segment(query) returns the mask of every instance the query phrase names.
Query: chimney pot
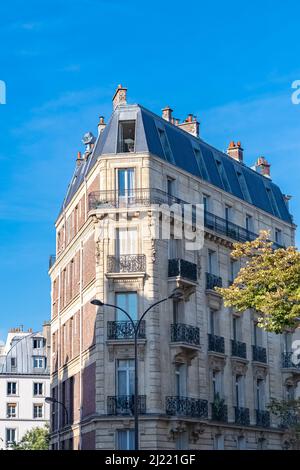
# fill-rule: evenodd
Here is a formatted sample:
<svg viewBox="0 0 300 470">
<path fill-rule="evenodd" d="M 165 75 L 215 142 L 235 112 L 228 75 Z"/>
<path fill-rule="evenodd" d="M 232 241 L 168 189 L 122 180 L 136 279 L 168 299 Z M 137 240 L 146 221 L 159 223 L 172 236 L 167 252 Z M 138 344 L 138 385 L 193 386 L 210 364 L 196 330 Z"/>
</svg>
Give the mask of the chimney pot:
<svg viewBox="0 0 300 470">
<path fill-rule="evenodd" d="M 257 161 L 254 167 L 255 170 L 266 177 L 270 178 L 270 169 L 271 165 L 268 162 L 265 157 L 261 156 L 259 157 L 258 157 Z"/>
<path fill-rule="evenodd" d="M 231 141 L 227 149 L 227 153 L 229 156 L 237 161 L 242 162 L 243 160 L 243 149 L 241 145 L 241 143 L 239 140 L 235 145 L 235 141 Z"/>
<path fill-rule="evenodd" d="M 105 129 L 106 125 L 104 118 L 104 116 L 99 116 L 98 130 L 98 134 L 99 136 L 104 129 Z"/>
</svg>

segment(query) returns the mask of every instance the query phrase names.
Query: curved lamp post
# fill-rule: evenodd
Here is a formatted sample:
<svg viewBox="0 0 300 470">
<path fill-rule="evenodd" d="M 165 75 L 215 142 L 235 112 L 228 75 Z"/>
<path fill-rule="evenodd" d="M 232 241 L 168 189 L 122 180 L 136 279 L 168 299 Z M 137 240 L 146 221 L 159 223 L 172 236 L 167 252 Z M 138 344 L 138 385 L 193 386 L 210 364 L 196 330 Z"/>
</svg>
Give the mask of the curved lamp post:
<svg viewBox="0 0 300 470">
<path fill-rule="evenodd" d="M 134 379 L 135 377 L 134 386 L 134 423 L 135 445 L 135 450 L 139 450 L 139 432 L 138 409 L 138 361 L 137 354 L 138 336 L 141 322 L 145 316 L 153 307 L 166 301 L 173 298 L 181 298 L 182 294 L 179 289 L 175 289 L 171 295 L 154 303 L 147 308 L 143 313 L 137 322 L 134 321 L 128 312 L 127 312 L 122 308 L 113 304 L 105 303 L 97 299 L 93 299 L 90 303 L 96 306 L 100 307 L 105 306 L 114 308 L 119 310 L 123 312 L 128 318 L 132 326 L 133 331 L 134 335 Z"/>
<path fill-rule="evenodd" d="M 63 408 L 66 416 L 66 424 L 69 424 L 69 416 L 67 408 L 64 403 L 52 397 L 48 396 L 49 397 L 45 397 L 45 403 L 52 405 L 57 403 L 58 404 Z M 60 448 L 60 427 L 59 425 L 58 434 L 59 438 L 58 445 L 59 450 Z"/>
</svg>

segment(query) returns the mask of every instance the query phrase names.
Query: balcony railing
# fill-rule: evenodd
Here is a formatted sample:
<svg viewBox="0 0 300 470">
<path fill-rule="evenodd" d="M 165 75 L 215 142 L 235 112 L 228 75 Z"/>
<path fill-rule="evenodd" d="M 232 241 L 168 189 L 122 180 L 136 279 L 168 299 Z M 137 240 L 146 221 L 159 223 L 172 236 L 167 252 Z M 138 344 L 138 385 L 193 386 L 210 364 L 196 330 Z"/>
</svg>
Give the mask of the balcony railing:
<svg viewBox="0 0 300 470">
<path fill-rule="evenodd" d="M 168 263 L 168 277 L 175 277 L 180 276 L 187 279 L 192 281 L 195 282 L 197 281 L 197 265 L 194 263 L 181 259 L 170 259 Z"/>
<path fill-rule="evenodd" d="M 207 272 L 206 275 L 206 289 L 212 290 L 216 287 L 222 287 L 222 278 L 213 274 Z"/>
<path fill-rule="evenodd" d="M 266 348 L 259 346 L 252 345 L 252 357 L 253 361 L 255 361 L 263 363 L 267 363 L 267 359 Z"/>
<path fill-rule="evenodd" d="M 189 344 L 194 345 L 199 345 L 200 343 L 200 331 L 198 327 L 193 326 L 180 323 L 174 323 L 176 324 L 171 324 L 171 342 L 177 343 L 180 342 Z"/>
<path fill-rule="evenodd" d="M 142 272 L 146 272 L 146 256 L 139 254 L 126 254 L 128 255 L 113 256 L 109 255 L 107 265 L 107 273 L 119 273 Z"/>
<path fill-rule="evenodd" d="M 247 356 L 246 351 L 246 343 L 240 342 L 236 340 L 231 340 L 231 352 L 232 356 L 238 357 L 246 359 Z"/>
<path fill-rule="evenodd" d="M 56 261 L 56 255 L 50 255 L 49 258 L 49 269 L 51 269 L 51 268 L 54 264 Z"/>
<path fill-rule="evenodd" d="M 212 334 L 208 334 L 208 350 L 224 354 L 225 352 L 225 346 L 224 337 L 217 336 Z"/>
<path fill-rule="evenodd" d="M 107 413 L 110 415 L 120 415 L 118 414 L 132 415 L 134 412 L 134 395 L 121 395 L 117 396 L 107 396 Z M 138 395 L 138 410 L 139 414 L 146 414 L 146 396 L 142 395 Z"/>
<path fill-rule="evenodd" d="M 239 407 L 235 407 L 235 423 L 238 424 L 248 426 L 250 425 L 250 415 L 249 408 Z"/>
<path fill-rule="evenodd" d="M 188 202 L 155 188 L 138 188 L 125 191 L 119 194 L 117 190 L 99 191 L 91 192 L 88 197 L 88 204 L 89 210 L 108 208 L 132 207 L 137 206 L 149 206 L 153 204 L 166 204 L 170 205 L 177 204 L 181 205 L 192 204 Z M 204 216 L 204 227 L 221 235 L 224 235 L 236 241 L 241 242 L 251 241 L 257 238 L 257 234 L 223 218 L 215 215 L 209 212 L 205 211 Z M 274 242 L 274 248 L 281 248 L 279 244 Z M 198 204 L 195 201 L 193 205 Z"/>
<path fill-rule="evenodd" d="M 134 339 L 134 334 L 133 327 L 130 321 L 107 321 L 107 340 L 128 340 Z M 139 339 L 146 339 L 146 331 L 145 320 L 141 320 L 138 336 Z"/>
<path fill-rule="evenodd" d="M 281 427 L 284 428 L 288 428 L 292 427 L 299 426 L 299 418 L 296 411 L 287 411 L 281 419 Z"/>
<path fill-rule="evenodd" d="M 207 400 L 177 396 L 167 396 L 166 399 L 166 414 L 173 416 L 185 416 L 198 418 L 207 419 L 208 415 L 208 404 Z"/>
<path fill-rule="evenodd" d="M 256 410 L 256 425 L 262 427 L 266 427 L 266 428 L 270 427 L 270 415 L 269 411 L 265 410 Z"/>
<path fill-rule="evenodd" d="M 228 421 L 228 410 L 227 405 L 223 403 L 223 400 L 220 401 L 211 403 L 211 418 L 213 421 L 226 422 Z"/>
<path fill-rule="evenodd" d="M 297 360 L 295 357 L 293 352 L 285 352 L 283 353 L 282 354 L 282 367 L 285 368 L 291 368 L 295 369 L 296 368 L 300 370 L 300 359 L 299 355 Z"/>
</svg>

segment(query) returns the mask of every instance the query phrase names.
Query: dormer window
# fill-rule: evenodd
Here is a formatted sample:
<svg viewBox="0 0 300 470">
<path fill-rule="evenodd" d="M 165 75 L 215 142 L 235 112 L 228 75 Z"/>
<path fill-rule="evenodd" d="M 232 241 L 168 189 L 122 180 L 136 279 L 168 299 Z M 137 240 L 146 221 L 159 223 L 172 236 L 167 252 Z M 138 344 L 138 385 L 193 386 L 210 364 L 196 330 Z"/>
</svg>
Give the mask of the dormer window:
<svg viewBox="0 0 300 470">
<path fill-rule="evenodd" d="M 118 138 L 118 148 L 117 152 L 120 153 L 126 153 L 130 152 L 130 153 L 134 152 L 135 148 L 135 121 L 131 120 L 132 121 L 120 121 L 119 123 Z"/>
</svg>

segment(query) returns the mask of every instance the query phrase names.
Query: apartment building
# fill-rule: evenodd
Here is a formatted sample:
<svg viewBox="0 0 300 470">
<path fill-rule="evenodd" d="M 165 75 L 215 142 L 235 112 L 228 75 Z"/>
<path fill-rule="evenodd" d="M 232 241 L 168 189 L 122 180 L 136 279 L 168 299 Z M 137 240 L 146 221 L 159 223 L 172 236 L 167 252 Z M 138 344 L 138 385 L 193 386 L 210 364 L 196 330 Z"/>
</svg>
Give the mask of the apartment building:
<svg viewBox="0 0 300 470">
<path fill-rule="evenodd" d="M 21 440 L 25 433 L 33 428 L 43 426 L 49 422 L 50 412 L 49 406 L 45 402 L 45 397 L 50 395 L 50 372 L 47 359 L 50 355 L 50 324 L 44 324 L 42 332 L 25 331 L 21 328 L 10 329 L 5 345 L 0 346 L 0 449 L 8 449 Z"/>
<path fill-rule="evenodd" d="M 230 284 L 239 270 L 239 264 L 230 258 L 233 241 L 253 240 L 260 229 L 269 229 L 275 246 L 294 245 L 295 229 L 288 205 L 289 199 L 271 179 L 269 162 L 263 157 L 258 157 L 252 169 L 243 162 L 243 149 L 240 142 L 230 142 L 226 155 L 201 139 L 199 122 L 190 113 L 182 123 L 173 117 L 171 107 L 164 108 L 161 117 L 140 106 L 127 104 L 127 89 L 119 85 L 113 97 L 113 112 L 108 124 L 100 117 L 97 138 L 90 131 L 83 137 L 86 152 L 77 156 L 76 167 L 56 223 L 56 255 L 50 258 L 50 273 L 52 287 L 51 354 L 51 376 L 52 398 L 64 403 L 68 411 L 68 423 L 63 407 L 57 404 L 52 408 L 52 449 L 133 449 L 133 423 L 132 408 L 134 353 L 132 329 L 127 319 L 115 309 L 109 307 L 97 308 L 90 303 L 94 298 L 126 309 L 135 320 L 153 303 L 169 296 L 176 287 L 182 296 L 167 301 L 150 310 L 141 327 L 138 344 L 140 449 L 279 449 L 289 447 L 288 436 L 284 427 L 271 416 L 267 409 L 269 398 L 284 398 L 298 393 L 299 368 L 292 361 L 291 349 L 292 333 L 282 336 L 267 333 L 258 328 L 255 314 L 249 311 L 239 314 L 225 307 L 213 287 Z M 169 237 L 157 236 L 153 227 L 163 219 L 154 208 L 163 204 L 182 207 L 186 204 L 199 205 L 204 208 L 204 245 L 199 249 L 188 249 L 182 233 L 182 225 L 171 211 Z"/>
</svg>

